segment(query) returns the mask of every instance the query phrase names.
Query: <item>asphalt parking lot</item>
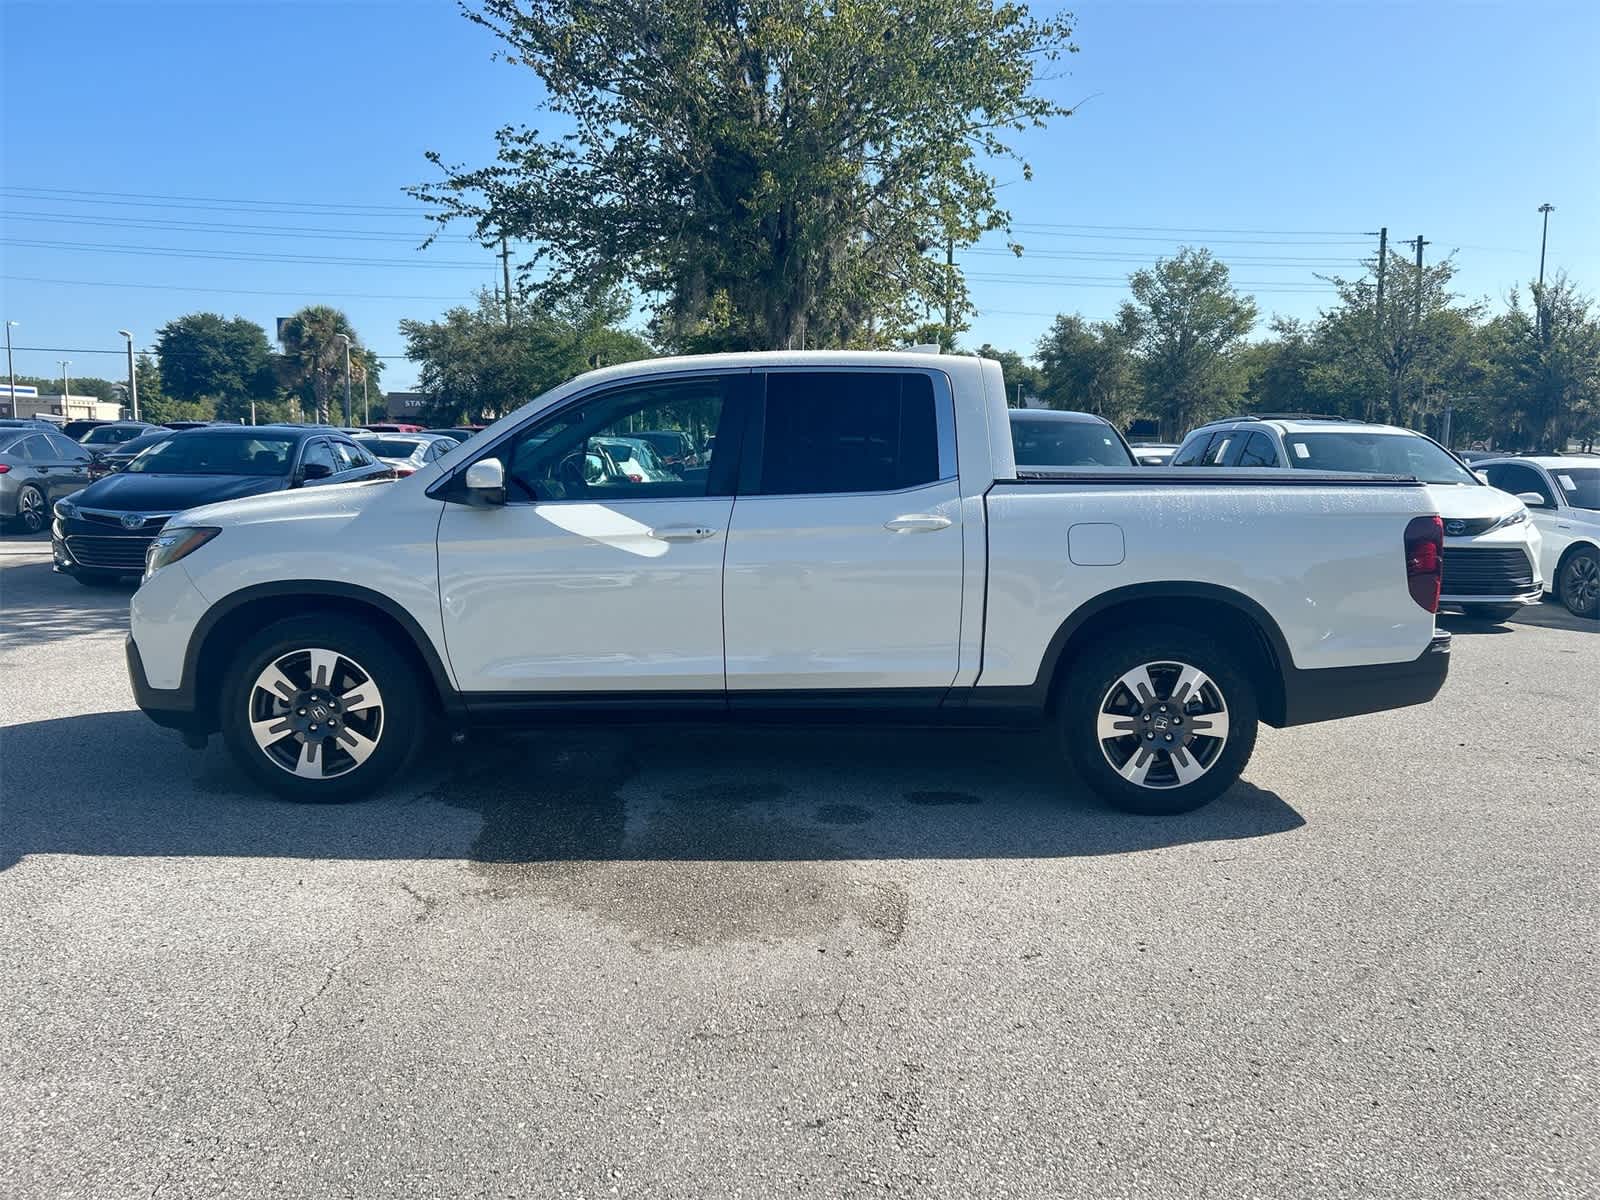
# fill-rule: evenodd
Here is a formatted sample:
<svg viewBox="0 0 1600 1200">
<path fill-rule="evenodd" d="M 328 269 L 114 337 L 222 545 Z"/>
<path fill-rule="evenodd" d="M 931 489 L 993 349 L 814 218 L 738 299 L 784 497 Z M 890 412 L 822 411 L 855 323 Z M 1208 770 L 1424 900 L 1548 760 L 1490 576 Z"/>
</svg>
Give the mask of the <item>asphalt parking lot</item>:
<svg viewBox="0 0 1600 1200">
<path fill-rule="evenodd" d="M 1550 603 L 1492 631 L 1459 622 L 1451 680 L 1433 705 L 1298 730 L 1265 731 L 1244 781 L 1212 807 L 1176 820 L 1120 816 L 1061 786 L 1024 735 L 650 729 L 505 737 L 427 753 L 404 784 L 373 803 L 323 808 L 287 806 L 248 789 L 218 744 L 193 753 L 134 711 L 121 663 L 127 596 L 51 575 L 44 541 L 0 538 L 0 1073 L 0 1195 L 23 1197 L 223 1196 L 1594 1197 L 1600 1189 L 1600 821 L 1600 636 Z"/>
</svg>

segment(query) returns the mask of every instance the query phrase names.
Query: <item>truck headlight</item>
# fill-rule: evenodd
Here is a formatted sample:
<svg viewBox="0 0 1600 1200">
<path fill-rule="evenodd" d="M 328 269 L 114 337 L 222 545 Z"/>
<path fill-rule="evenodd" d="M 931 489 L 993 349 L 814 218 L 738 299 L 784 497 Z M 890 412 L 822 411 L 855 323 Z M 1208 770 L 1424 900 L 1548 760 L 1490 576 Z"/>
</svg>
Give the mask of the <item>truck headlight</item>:
<svg viewBox="0 0 1600 1200">
<path fill-rule="evenodd" d="M 197 550 L 222 531 L 217 527 L 181 527 L 164 531 L 153 539 L 147 550 L 145 572 L 146 578 L 163 567 L 178 561 Z"/>
</svg>

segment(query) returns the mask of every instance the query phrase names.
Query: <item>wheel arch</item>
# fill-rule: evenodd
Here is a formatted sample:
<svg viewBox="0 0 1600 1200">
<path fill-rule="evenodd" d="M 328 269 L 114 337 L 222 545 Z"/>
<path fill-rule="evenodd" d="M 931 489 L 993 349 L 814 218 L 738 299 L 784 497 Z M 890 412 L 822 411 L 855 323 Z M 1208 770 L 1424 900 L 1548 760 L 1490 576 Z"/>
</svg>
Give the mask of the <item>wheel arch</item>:
<svg viewBox="0 0 1600 1200">
<path fill-rule="evenodd" d="M 1077 657 L 1103 637 L 1143 625 L 1176 625 L 1196 629 L 1239 653 L 1247 674 L 1254 685 L 1261 719 L 1277 727 L 1286 721 L 1285 666 L 1293 661 L 1279 626 L 1260 604 L 1233 589 L 1202 583 L 1145 583 L 1116 588 L 1083 604 L 1060 625 L 1046 649 L 1035 688 L 1042 688 L 1044 708 L 1053 712 L 1059 701 L 1061 689 Z"/>
<path fill-rule="evenodd" d="M 433 642 L 411 614 L 390 598 L 359 585 L 328 581 L 287 581 L 257 585 L 232 593 L 211 607 L 196 627 L 185 656 L 181 688 L 194 697 L 194 711 L 209 718 L 218 711 L 220 689 L 228 667 L 227 647 L 236 646 L 250 633 L 284 617 L 325 614 L 349 617 L 385 634 L 413 662 L 425 684 L 425 692 L 448 714 L 457 713 L 461 707 L 450 675 Z"/>
</svg>

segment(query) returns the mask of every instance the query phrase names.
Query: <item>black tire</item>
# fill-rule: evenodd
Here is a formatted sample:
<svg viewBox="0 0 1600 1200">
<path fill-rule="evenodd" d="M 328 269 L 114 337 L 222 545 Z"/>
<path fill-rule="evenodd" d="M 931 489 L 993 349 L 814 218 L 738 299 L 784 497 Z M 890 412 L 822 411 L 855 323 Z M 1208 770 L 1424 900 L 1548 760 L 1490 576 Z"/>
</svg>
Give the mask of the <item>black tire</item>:
<svg viewBox="0 0 1600 1200">
<path fill-rule="evenodd" d="M 1081 777 L 1099 796 L 1118 809 L 1141 814 L 1166 815 L 1190 811 L 1211 802 L 1239 778 L 1253 751 L 1257 733 L 1258 709 L 1254 686 L 1234 653 L 1203 633 L 1178 626 L 1157 626 L 1109 639 L 1086 652 L 1069 670 L 1057 706 L 1061 746 Z M 1167 731 L 1179 738 L 1177 756 L 1158 744 L 1154 755 L 1143 752 L 1147 739 L 1131 732 L 1103 747 L 1097 729 L 1103 706 L 1110 705 L 1107 715 L 1165 740 L 1169 733 L 1157 731 L 1162 721 L 1180 718 Z M 1119 683 L 1127 673 L 1147 664 L 1155 666 L 1148 676 L 1158 686 L 1150 700 L 1151 723 L 1145 725 L 1139 702 Z M 1124 766 L 1146 763 L 1146 783 L 1131 782 L 1110 759 L 1126 750 Z M 1175 688 L 1186 665 L 1208 677 L 1201 689 Z M 1184 731 L 1185 720 L 1214 726 L 1219 715 L 1227 720 L 1226 736 L 1219 739 L 1203 734 L 1196 723 Z M 1179 755 L 1186 771 L 1202 765 L 1202 773 L 1185 784 L 1180 778 Z M 1172 710 L 1153 711 L 1160 703 L 1170 703 Z"/>
<path fill-rule="evenodd" d="M 17 494 L 17 511 L 14 520 L 15 528 L 21 533 L 27 535 L 37 534 L 48 529 L 50 524 L 50 516 L 45 496 L 36 485 L 30 483 L 22 485 Z"/>
<path fill-rule="evenodd" d="M 1595 583 L 1600 580 L 1600 557 L 1594 550 L 1582 549 L 1571 553 L 1561 562 L 1556 583 L 1558 597 L 1574 616 L 1591 618 L 1600 615 L 1600 587 Z"/>
<path fill-rule="evenodd" d="M 1470 619 L 1484 621 L 1497 624 L 1505 622 L 1520 611 L 1524 606 L 1519 603 L 1509 605 L 1473 605 L 1463 606 L 1463 614 Z"/>
<path fill-rule="evenodd" d="M 245 642 L 227 669 L 220 693 L 220 725 L 225 741 L 239 765 L 257 782 L 287 799 L 304 802 L 339 802 L 370 796 L 404 767 L 425 732 L 427 707 L 423 685 L 410 659 L 386 637 L 346 618 L 329 615 L 288 618 L 268 626 Z M 290 683 L 306 686 L 294 696 L 327 705 L 323 725 L 284 733 L 270 750 L 258 744 L 252 730 L 251 715 L 282 724 L 312 720 L 295 701 L 273 702 L 272 694 L 257 686 L 262 673 L 277 663 Z M 381 705 L 375 720 L 370 709 L 342 708 L 337 698 L 342 687 L 347 698 L 360 692 L 362 675 L 380 691 Z M 311 649 L 332 652 L 339 660 L 333 672 L 343 683 L 330 679 L 320 691 L 308 668 Z M 306 757 L 309 740 L 319 744 L 310 767 L 328 774 L 314 778 L 303 777 L 284 764 L 285 757 Z M 376 744 L 363 760 L 350 767 L 342 740 L 357 735 Z M 337 735 L 328 732 L 343 716 L 345 728 Z"/>
</svg>

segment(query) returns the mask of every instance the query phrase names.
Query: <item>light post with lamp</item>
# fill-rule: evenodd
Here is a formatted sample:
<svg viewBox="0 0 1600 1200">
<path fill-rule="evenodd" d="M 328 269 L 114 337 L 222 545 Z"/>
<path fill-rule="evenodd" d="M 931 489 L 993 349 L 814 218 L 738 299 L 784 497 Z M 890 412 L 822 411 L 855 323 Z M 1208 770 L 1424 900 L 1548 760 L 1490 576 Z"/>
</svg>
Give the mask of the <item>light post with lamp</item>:
<svg viewBox="0 0 1600 1200">
<path fill-rule="evenodd" d="M 130 401 L 131 417 L 136 422 L 140 419 L 140 413 L 136 379 L 132 333 L 127 330 L 118 330 L 118 333 L 126 339 L 128 381 L 128 392 Z"/>
</svg>

